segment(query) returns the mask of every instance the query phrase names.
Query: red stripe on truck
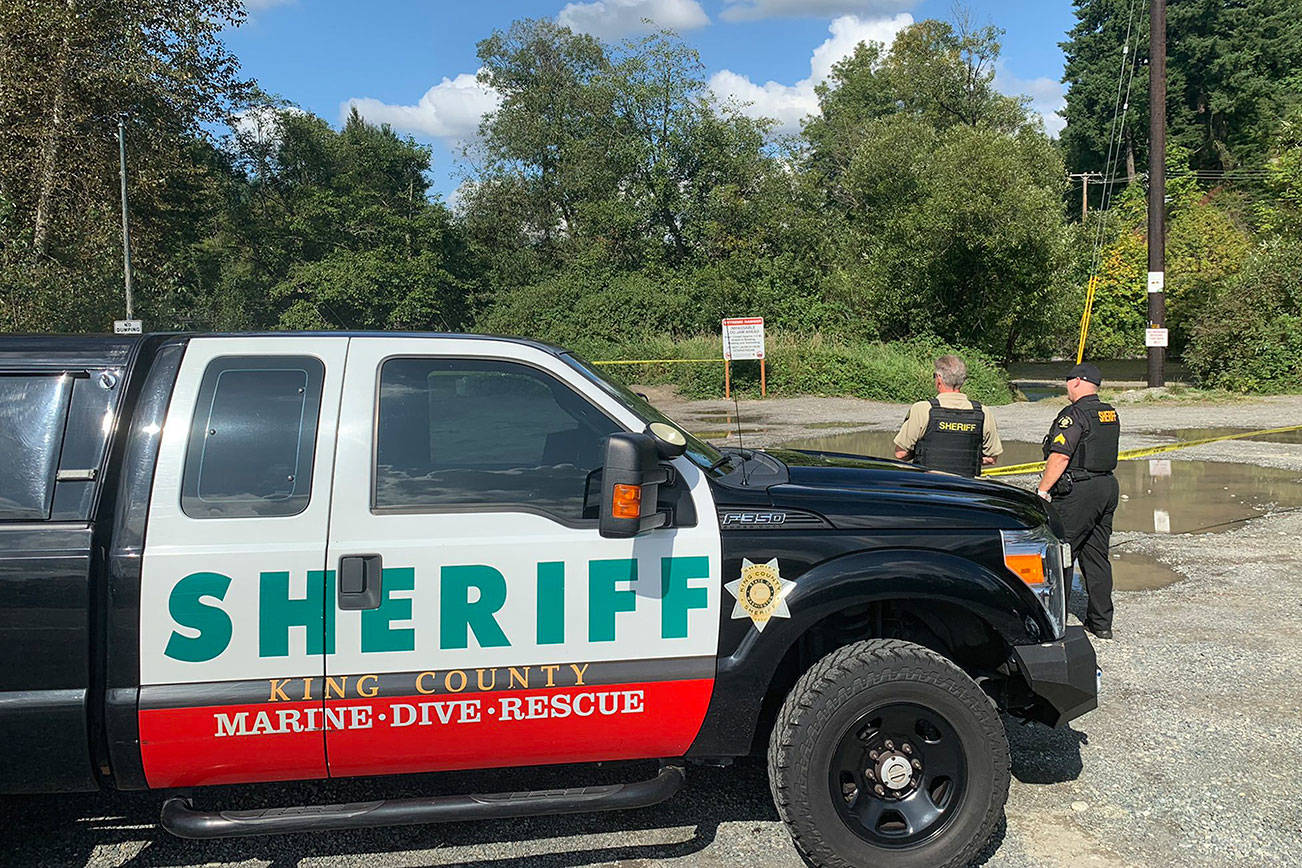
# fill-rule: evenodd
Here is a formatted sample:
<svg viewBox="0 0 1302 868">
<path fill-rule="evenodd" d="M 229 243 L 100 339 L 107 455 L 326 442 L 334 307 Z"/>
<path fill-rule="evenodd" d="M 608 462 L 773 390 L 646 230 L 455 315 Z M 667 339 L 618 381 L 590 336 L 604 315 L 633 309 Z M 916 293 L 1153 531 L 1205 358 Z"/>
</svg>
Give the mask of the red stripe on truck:
<svg viewBox="0 0 1302 868">
<path fill-rule="evenodd" d="M 538 690 L 485 692 L 330 700 L 323 709 L 318 701 L 141 710 L 140 724 L 145 771 L 150 787 L 185 786 L 325 777 L 323 741 L 328 741 L 329 775 L 337 777 L 677 756 L 684 754 L 700 729 L 713 688 L 712 678 Z"/>
</svg>

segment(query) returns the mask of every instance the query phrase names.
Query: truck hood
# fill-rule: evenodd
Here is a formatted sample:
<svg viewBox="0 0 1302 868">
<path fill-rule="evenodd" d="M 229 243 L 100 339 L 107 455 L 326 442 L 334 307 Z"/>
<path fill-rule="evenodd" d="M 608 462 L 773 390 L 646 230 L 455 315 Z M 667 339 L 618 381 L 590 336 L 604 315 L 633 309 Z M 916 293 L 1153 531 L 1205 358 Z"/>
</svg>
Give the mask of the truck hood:
<svg viewBox="0 0 1302 868">
<path fill-rule="evenodd" d="M 800 509 L 819 513 L 839 528 L 901 529 L 944 531 L 964 529 L 1013 529 L 1035 527 L 1052 522 L 1044 504 L 1031 492 L 993 480 L 970 479 L 894 460 L 844 454 L 798 450 L 767 450 L 768 454 L 787 465 L 787 480 L 767 488 L 774 507 Z"/>
</svg>

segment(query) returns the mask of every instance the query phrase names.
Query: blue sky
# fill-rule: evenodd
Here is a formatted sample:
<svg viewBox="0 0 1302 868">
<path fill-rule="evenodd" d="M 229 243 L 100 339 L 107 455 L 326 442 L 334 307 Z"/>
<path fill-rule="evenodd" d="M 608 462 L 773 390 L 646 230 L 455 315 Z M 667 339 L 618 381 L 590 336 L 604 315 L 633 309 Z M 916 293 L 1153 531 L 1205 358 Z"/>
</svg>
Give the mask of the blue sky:
<svg viewBox="0 0 1302 868">
<path fill-rule="evenodd" d="M 799 118 L 814 110 L 812 88 L 830 66 L 862 39 L 885 40 L 912 20 L 953 17 L 954 0 L 531 0 L 372 0 L 362 3 L 339 0 L 246 0 L 251 15 L 245 24 L 224 34 L 225 41 L 263 88 L 337 124 L 353 104 L 371 121 L 389 123 L 396 129 L 433 146 L 433 190 L 446 195 L 458 186 L 460 175 L 455 156 L 483 113 L 494 106 L 494 96 L 476 83 L 476 42 L 517 18 L 553 18 L 611 41 L 641 32 L 646 18 L 677 30 L 700 53 L 711 87 L 719 97 L 749 103 L 751 112 L 779 118 L 784 130 L 798 130 Z M 1027 94 L 1053 133 L 1062 126 L 1054 111 L 1061 106 L 1063 56 L 1058 46 L 1074 22 L 1070 0 L 969 0 L 964 4 L 977 24 L 993 24 L 1006 30 L 997 83 L 1004 92 Z"/>
</svg>

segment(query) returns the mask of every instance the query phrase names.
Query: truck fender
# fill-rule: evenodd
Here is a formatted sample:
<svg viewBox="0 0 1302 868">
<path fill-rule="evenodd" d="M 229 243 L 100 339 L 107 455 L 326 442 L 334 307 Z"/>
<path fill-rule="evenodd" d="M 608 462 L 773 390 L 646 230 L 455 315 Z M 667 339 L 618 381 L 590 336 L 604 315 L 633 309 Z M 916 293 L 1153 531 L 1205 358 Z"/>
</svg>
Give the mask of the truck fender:
<svg viewBox="0 0 1302 868">
<path fill-rule="evenodd" d="M 935 601 L 960 605 L 984 621 L 1010 645 L 1034 643 L 1047 626 L 1029 589 L 1019 588 L 974 561 L 952 554 L 918 549 L 897 549 L 847 554 L 824 562 L 801 574 L 785 599 L 791 617 L 770 619 L 762 632 L 752 627 L 729 655 L 722 647 L 710 707 L 689 755 L 716 756 L 747 754 L 761 709 L 780 663 L 795 643 L 809 630 L 831 615 L 857 606 L 886 600 Z M 1028 625 L 1028 612 L 1036 612 L 1037 620 Z"/>
</svg>

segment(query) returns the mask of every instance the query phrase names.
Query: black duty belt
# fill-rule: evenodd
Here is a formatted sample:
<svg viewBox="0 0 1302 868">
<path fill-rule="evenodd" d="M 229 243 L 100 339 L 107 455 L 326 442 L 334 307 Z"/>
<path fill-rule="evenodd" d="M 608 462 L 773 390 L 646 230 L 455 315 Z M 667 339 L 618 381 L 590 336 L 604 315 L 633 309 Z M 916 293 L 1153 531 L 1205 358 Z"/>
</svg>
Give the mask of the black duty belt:
<svg viewBox="0 0 1302 868">
<path fill-rule="evenodd" d="M 1082 481 L 1094 478 L 1109 476 L 1113 475 L 1113 471 L 1103 471 L 1097 472 L 1078 469 L 1071 469 L 1067 471 L 1073 481 Z"/>
</svg>

